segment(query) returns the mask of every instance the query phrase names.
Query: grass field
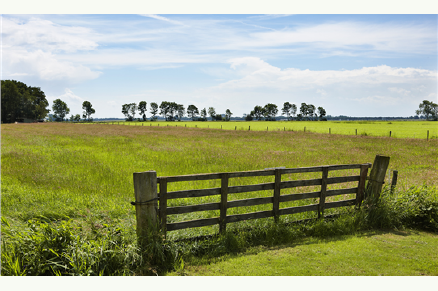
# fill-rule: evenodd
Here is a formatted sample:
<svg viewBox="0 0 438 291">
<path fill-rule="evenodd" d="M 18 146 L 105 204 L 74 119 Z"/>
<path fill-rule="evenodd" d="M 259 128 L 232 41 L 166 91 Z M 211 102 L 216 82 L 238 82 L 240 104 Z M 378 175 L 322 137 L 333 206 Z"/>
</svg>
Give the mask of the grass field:
<svg viewBox="0 0 438 291">
<path fill-rule="evenodd" d="M 201 264 L 193 263 L 180 270 L 169 273 L 170 276 L 183 274 L 191 276 L 324 276 L 438 276 L 438 255 L 435 251 L 438 247 L 438 239 L 436 235 L 420 231 L 369 231 L 351 235 L 346 235 L 327 238 L 307 238 L 295 241 L 289 244 L 272 247 L 261 246 L 252 248 L 243 253 L 227 255 Z"/>
<path fill-rule="evenodd" d="M 135 240 L 135 211 L 130 202 L 134 200 L 132 173 L 155 169 L 159 177 L 188 174 L 256 170 L 280 166 L 291 168 L 323 165 L 373 162 L 376 153 L 391 156 L 389 168 L 399 170 L 398 190 L 403 190 L 415 185 L 438 186 L 437 140 L 399 139 L 385 137 L 334 135 L 297 131 L 241 131 L 200 128 L 183 128 L 172 126 L 139 126 L 70 124 L 66 123 L 49 123 L 45 124 L 1 124 L 2 147 L 1 170 L 2 193 L 1 202 L 2 217 L 7 219 L 13 229 L 27 229 L 27 220 L 34 219 L 53 221 L 72 220 L 75 227 L 93 233 L 107 227 L 121 228 Z M 172 185 L 169 190 L 205 188 L 217 187 L 218 182 L 202 181 L 197 183 L 183 182 Z M 216 227 L 172 231 L 170 238 L 218 232 Z M 214 212 L 174 217 L 174 221 L 185 220 L 218 215 Z M 245 183 L 270 182 L 261 178 L 248 179 Z M 190 203 L 183 199 L 174 203 L 180 205 Z M 252 221 L 251 226 L 261 226 L 263 222 Z M 294 220 L 307 217 L 298 215 L 289 219 Z M 254 193 L 250 195 L 272 195 L 272 193 Z M 259 211 L 263 208 L 255 208 L 249 211 Z M 239 198 L 249 198 L 243 194 Z"/>
<path fill-rule="evenodd" d="M 302 121 L 298 122 L 290 121 L 278 121 L 274 122 L 264 121 L 254 121 L 250 122 L 244 121 L 216 122 L 187 122 L 183 121 L 179 122 L 161 122 L 117 122 L 121 124 L 136 126 L 189 127 L 205 128 L 231 130 L 274 131 L 302 131 L 320 133 L 326 133 L 346 135 L 356 135 L 389 137 L 390 133 L 392 138 L 410 138 L 427 139 L 427 131 L 429 131 L 429 139 L 438 139 L 438 123 L 433 121 L 330 121 L 324 122 Z"/>
</svg>

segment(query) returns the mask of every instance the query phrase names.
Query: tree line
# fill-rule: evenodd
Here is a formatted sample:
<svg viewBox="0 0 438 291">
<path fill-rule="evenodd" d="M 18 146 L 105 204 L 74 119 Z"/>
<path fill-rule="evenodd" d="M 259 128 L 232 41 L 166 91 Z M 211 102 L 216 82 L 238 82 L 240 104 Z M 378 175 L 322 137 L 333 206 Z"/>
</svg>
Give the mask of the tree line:
<svg viewBox="0 0 438 291">
<path fill-rule="evenodd" d="M 207 115 L 210 116 L 211 120 L 222 120 L 229 121 L 233 114 L 228 108 L 224 115 L 216 113 L 215 107 L 204 108 L 200 110 L 196 106 L 192 104 L 187 107 L 187 110 L 182 104 L 178 104 L 175 102 L 164 101 L 159 105 L 155 102 L 151 102 L 150 107 L 150 112 L 151 116 L 150 121 L 155 121 L 158 117 L 158 112 L 167 121 L 180 121 L 187 114 L 188 117 L 194 121 L 207 121 Z M 122 104 L 122 113 L 124 114 L 127 121 L 131 121 L 135 120 L 135 115 L 138 110 L 141 118 L 136 119 L 140 121 L 146 121 L 147 101 L 141 101 L 138 105 L 135 103 Z"/>
<path fill-rule="evenodd" d="M 26 84 L 15 80 L 1 80 L 1 123 L 10 123 L 25 119 L 30 119 L 35 121 L 44 119 L 51 110 L 47 108 L 49 104 L 43 91 L 38 87 L 27 86 Z M 159 114 L 167 121 L 180 121 L 185 115 L 194 121 L 207 121 L 208 117 L 213 121 L 229 121 L 233 113 L 227 108 L 224 114 L 217 113 L 214 107 L 200 109 L 196 106 L 191 104 L 186 108 L 181 104 L 174 102 L 164 101 L 159 105 L 155 102 L 150 103 L 151 122 L 157 120 Z M 298 114 L 297 115 L 298 106 L 289 102 L 284 102 L 281 112 L 287 117 L 287 120 L 308 121 L 327 121 L 326 111 L 322 106 L 317 107 L 312 104 L 301 103 Z M 264 106 L 256 105 L 250 113 L 243 116 L 246 121 L 256 120 L 275 121 L 279 110 L 277 105 L 269 103 Z M 135 103 L 130 103 L 122 105 L 122 112 L 125 116 L 127 121 L 134 121 L 137 111 L 140 115 L 139 121 L 146 121 L 147 105 L 147 101 L 141 101 L 138 105 Z M 416 118 L 426 118 L 426 120 L 438 120 L 438 104 L 424 99 L 416 112 Z M 71 112 L 66 103 L 60 99 L 56 99 L 53 103 L 52 108 L 54 114 L 50 119 L 54 121 L 64 121 L 64 118 Z M 96 113 L 90 101 L 83 101 L 82 106 L 83 111 L 82 120 L 90 122 L 93 121 L 92 114 Z M 69 118 L 70 121 L 81 121 L 81 114 L 72 115 Z"/>
</svg>

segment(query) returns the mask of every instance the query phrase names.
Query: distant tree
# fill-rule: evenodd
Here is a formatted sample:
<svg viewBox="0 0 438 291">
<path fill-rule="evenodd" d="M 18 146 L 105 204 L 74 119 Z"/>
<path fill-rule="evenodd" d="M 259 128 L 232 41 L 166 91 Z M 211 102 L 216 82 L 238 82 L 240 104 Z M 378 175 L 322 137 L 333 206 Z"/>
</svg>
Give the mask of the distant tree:
<svg viewBox="0 0 438 291">
<path fill-rule="evenodd" d="M 246 122 L 247 121 L 252 121 L 253 119 L 253 115 L 249 114 L 244 114 L 244 116 L 243 116 Z"/>
<path fill-rule="evenodd" d="M 202 109 L 200 113 L 202 118 L 203 118 L 205 122 L 207 118 L 207 109 L 205 108 L 203 109 Z"/>
<path fill-rule="evenodd" d="M 297 106 L 295 104 L 291 104 L 290 114 L 292 115 L 292 119 L 294 118 L 297 111 Z"/>
<path fill-rule="evenodd" d="M 288 120 L 290 120 L 290 118 L 291 112 L 290 114 L 292 104 L 288 102 L 285 102 L 282 109 L 282 114 L 286 115 Z"/>
<path fill-rule="evenodd" d="M 435 103 L 431 101 L 425 100 L 421 103 L 420 102 L 419 109 L 415 111 L 418 116 L 423 115 L 426 117 L 426 121 L 427 119 L 428 121 L 430 116 L 432 120 L 437 120 L 438 118 L 438 104 Z"/>
<path fill-rule="evenodd" d="M 309 118 L 309 119 L 314 120 L 314 116 L 316 115 L 315 109 L 316 109 L 314 105 L 310 104 L 307 104 L 307 111 Z"/>
<path fill-rule="evenodd" d="M 146 114 L 145 114 L 147 110 L 147 102 L 145 101 L 141 101 L 140 103 L 139 101 L 138 109 L 140 113 L 140 114 L 142 117 L 143 121 L 146 121 Z"/>
<path fill-rule="evenodd" d="M 138 107 L 136 103 L 131 103 L 130 110 L 131 116 L 132 114 L 132 119 L 135 119 L 135 116 L 137 109 L 138 111 Z"/>
<path fill-rule="evenodd" d="M 81 118 L 80 114 L 76 114 L 74 117 L 73 121 L 78 122 L 79 122 Z"/>
<path fill-rule="evenodd" d="M 181 121 L 181 119 L 185 114 L 185 109 L 183 105 L 181 104 L 177 104 L 177 113 L 178 121 Z"/>
<path fill-rule="evenodd" d="M 262 119 L 264 112 L 264 111 L 263 107 L 257 105 L 257 106 L 254 107 L 254 110 L 251 111 L 250 115 L 260 121 Z"/>
<path fill-rule="evenodd" d="M 154 120 L 158 119 L 157 118 L 156 116 L 158 112 L 158 104 L 154 102 L 150 103 L 150 105 L 151 108 L 150 112 L 152 116 L 151 119 Z"/>
<path fill-rule="evenodd" d="M 43 91 L 38 87 L 32 87 L 18 81 L 12 80 L 1 80 L 1 121 L 5 123 L 15 122 L 17 118 L 27 118 L 37 120 L 45 118 L 50 110 L 46 108 L 50 105 L 49 104 Z"/>
<path fill-rule="evenodd" d="M 88 101 L 84 101 L 82 105 L 82 109 L 84 110 L 82 117 L 88 121 L 91 122 L 92 120 L 91 115 L 95 113 L 95 109 L 92 108 L 92 104 Z"/>
<path fill-rule="evenodd" d="M 175 118 L 175 112 L 176 112 L 178 108 L 178 104 L 177 104 L 174 102 L 163 101 L 160 105 L 160 112 L 166 120 L 167 121 L 173 121 Z"/>
<path fill-rule="evenodd" d="M 267 120 L 275 121 L 275 116 L 276 116 L 278 112 L 278 108 L 277 105 L 270 103 L 269 103 L 265 105 L 263 109 L 265 118 Z"/>
<path fill-rule="evenodd" d="M 300 120 L 306 120 L 309 113 L 308 110 L 308 105 L 305 103 L 301 103 L 300 110 Z"/>
<path fill-rule="evenodd" d="M 192 119 L 194 121 L 196 118 L 197 114 L 199 114 L 198 108 L 194 105 L 189 105 L 187 109 L 187 113 L 188 117 Z"/>
<path fill-rule="evenodd" d="M 214 119 L 215 121 L 216 113 L 216 112 L 214 108 L 213 107 L 209 107 L 208 112 L 208 113 L 210 116 L 213 122 Z"/>
<path fill-rule="evenodd" d="M 326 114 L 326 110 L 322 107 L 318 107 L 319 120 L 322 121 L 327 121 L 326 117 L 325 119 Z"/>
<path fill-rule="evenodd" d="M 59 99 L 55 99 L 52 106 L 53 113 L 54 111 L 54 116 L 56 120 L 59 120 L 63 121 L 65 116 L 70 112 L 70 110 L 67 105 L 66 103 Z"/>
<path fill-rule="evenodd" d="M 215 120 L 218 121 L 222 121 L 223 119 L 221 114 L 216 114 L 215 116 Z"/>
<path fill-rule="evenodd" d="M 233 114 L 228 108 L 225 113 L 225 115 L 226 119 L 224 120 L 229 121 L 231 117 Z"/>
<path fill-rule="evenodd" d="M 130 103 L 122 105 L 122 112 L 125 116 L 127 121 L 131 121 L 134 120 L 135 115 L 135 111 L 137 111 L 137 108 L 136 103 Z"/>
</svg>

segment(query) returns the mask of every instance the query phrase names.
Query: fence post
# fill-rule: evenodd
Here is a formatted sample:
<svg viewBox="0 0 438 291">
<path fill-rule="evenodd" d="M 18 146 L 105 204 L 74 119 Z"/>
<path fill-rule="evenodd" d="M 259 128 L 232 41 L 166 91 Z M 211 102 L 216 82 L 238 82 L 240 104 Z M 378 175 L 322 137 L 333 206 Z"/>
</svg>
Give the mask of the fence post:
<svg viewBox="0 0 438 291">
<path fill-rule="evenodd" d="M 328 173 L 329 167 L 327 166 L 323 166 L 322 171 L 322 182 L 321 186 L 320 203 L 318 209 L 318 218 L 323 218 L 324 216 L 325 200 L 326 196 L 327 184 Z"/>
<path fill-rule="evenodd" d="M 135 197 L 135 202 L 131 203 L 136 206 L 137 233 L 138 241 L 140 246 L 145 245 L 149 233 L 157 230 L 157 197 L 158 199 L 157 190 L 157 175 L 155 171 L 147 171 L 133 174 Z"/>
<path fill-rule="evenodd" d="M 166 227 L 167 221 L 167 178 L 160 178 L 160 185 L 159 190 L 160 188 L 159 203 L 159 212 L 161 227 L 161 228 L 166 236 L 167 225 Z"/>
<path fill-rule="evenodd" d="M 227 205 L 228 185 L 229 174 L 227 173 L 222 173 L 221 178 L 221 196 L 220 209 L 219 230 L 220 233 L 224 233 L 226 230 L 226 219 Z"/>
<path fill-rule="evenodd" d="M 391 137 L 392 131 L 389 132 L 389 137 Z"/>
<path fill-rule="evenodd" d="M 398 171 L 396 170 L 394 170 L 393 173 L 391 184 L 391 194 L 393 194 L 394 193 L 397 182 L 398 175 Z"/>
<path fill-rule="evenodd" d="M 373 199 L 373 203 L 377 202 L 380 196 L 385 177 L 386 173 L 389 163 L 390 157 L 380 155 L 376 155 L 371 171 L 369 181 L 366 190 L 366 197 L 370 197 Z"/>
<path fill-rule="evenodd" d="M 358 191 L 356 197 L 356 204 L 359 208 L 364 198 L 364 195 L 366 180 L 368 173 L 368 168 L 369 168 L 371 164 L 362 164 L 360 168 L 360 179 L 358 183 Z"/>
<path fill-rule="evenodd" d="M 429 130 L 427 130 L 427 142 L 429 139 Z"/>
<path fill-rule="evenodd" d="M 280 195 L 281 173 L 281 169 L 275 169 L 275 184 L 273 200 L 273 209 L 274 219 L 276 223 L 279 221 L 279 205 Z"/>
</svg>

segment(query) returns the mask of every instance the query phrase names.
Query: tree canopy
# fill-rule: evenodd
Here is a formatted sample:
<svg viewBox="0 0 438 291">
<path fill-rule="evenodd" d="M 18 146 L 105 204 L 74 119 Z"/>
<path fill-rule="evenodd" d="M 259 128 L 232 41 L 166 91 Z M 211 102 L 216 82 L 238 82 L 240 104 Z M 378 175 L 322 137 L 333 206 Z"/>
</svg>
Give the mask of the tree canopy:
<svg viewBox="0 0 438 291">
<path fill-rule="evenodd" d="M 84 110 L 83 115 L 82 117 L 88 121 L 91 122 L 93 119 L 92 120 L 91 115 L 95 113 L 95 109 L 92 108 L 92 104 L 88 101 L 84 101 L 82 105 L 82 109 Z"/>
<path fill-rule="evenodd" d="M 420 103 L 419 108 L 416 112 L 417 115 L 424 115 L 428 121 L 430 117 L 433 120 L 437 120 L 438 118 L 438 104 L 435 103 L 431 101 L 425 100 L 424 99 L 422 103 Z"/>
<path fill-rule="evenodd" d="M 52 106 L 52 109 L 54 113 L 54 117 L 56 120 L 57 121 L 63 121 L 65 116 L 68 114 L 69 114 L 70 110 L 65 102 L 59 99 L 55 99 Z"/>
<path fill-rule="evenodd" d="M 4 123 L 11 123 L 20 118 L 26 118 L 36 120 L 42 119 L 46 117 L 50 110 L 48 109 L 49 103 L 46 99 L 45 93 L 38 87 L 32 87 L 18 81 L 12 80 L 1 80 L 1 121 Z"/>
</svg>

